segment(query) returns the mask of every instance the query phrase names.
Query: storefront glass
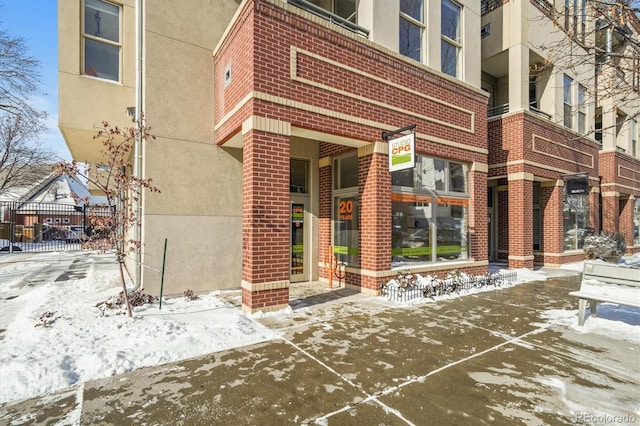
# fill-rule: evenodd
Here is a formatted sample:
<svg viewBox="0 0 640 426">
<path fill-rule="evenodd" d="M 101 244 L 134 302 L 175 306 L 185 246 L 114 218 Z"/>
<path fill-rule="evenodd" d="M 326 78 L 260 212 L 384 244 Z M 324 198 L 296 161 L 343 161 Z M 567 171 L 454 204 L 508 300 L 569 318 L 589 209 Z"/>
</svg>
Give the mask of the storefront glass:
<svg viewBox="0 0 640 426">
<path fill-rule="evenodd" d="M 334 159 L 334 173 L 333 222 L 333 250 L 338 262 L 344 262 L 349 266 L 357 267 L 360 263 L 359 254 L 359 211 L 358 178 L 358 156 L 354 154 Z"/>
<path fill-rule="evenodd" d="M 436 262 L 468 259 L 469 248 L 468 233 L 469 200 L 467 186 L 467 168 L 465 164 L 418 155 L 415 168 L 392 173 L 392 267 L 400 267 L 407 264 Z"/>
<path fill-rule="evenodd" d="M 587 223 L 589 215 L 588 199 L 586 194 L 565 194 L 563 215 L 564 229 L 564 250 L 578 250 L 583 248 L 584 244 L 584 238 L 591 233 Z"/>
</svg>

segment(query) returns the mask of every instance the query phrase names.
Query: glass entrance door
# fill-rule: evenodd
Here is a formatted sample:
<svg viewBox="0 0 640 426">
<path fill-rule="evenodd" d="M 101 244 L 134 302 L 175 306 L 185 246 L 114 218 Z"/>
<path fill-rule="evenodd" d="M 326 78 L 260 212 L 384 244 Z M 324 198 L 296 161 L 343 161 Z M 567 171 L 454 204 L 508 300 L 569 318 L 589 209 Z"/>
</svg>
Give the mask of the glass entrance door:
<svg viewBox="0 0 640 426">
<path fill-rule="evenodd" d="M 306 239 L 305 223 L 306 215 L 306 207 L 305 202 L 301 200 L 297 200 L 292 197 L 291 208 L 291 237 L 290 260 L 290 282 L 307 281 L 307 251 L 305 247 Z"/>
</svg>

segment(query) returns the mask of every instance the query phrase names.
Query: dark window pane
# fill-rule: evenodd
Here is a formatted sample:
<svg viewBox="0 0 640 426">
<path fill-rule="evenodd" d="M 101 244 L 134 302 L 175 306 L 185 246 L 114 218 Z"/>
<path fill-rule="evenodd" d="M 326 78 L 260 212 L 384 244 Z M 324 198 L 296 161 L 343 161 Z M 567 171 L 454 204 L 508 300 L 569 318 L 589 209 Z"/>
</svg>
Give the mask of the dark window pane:
<svg viewBox="0 0 640 426">
<path fill-rule="evenodd" d="M 421 61 L 421 28 L 414 24 L 406 20 L 401 18 L 399 28 L 400 43 L 399 50 L 400 53 L 417 61 Z"/>
<path fill-rule="evenodd" d="M 85 39 L 85 74 L 116 81 L 119 81 L 119 47 L 103 43 L 88 39 Z"/>
<path fill-rule="evenodd" d="M 85 0 L 85 34 L 109 40 L 115 42 L 119 42 L 119 7 L 99 0 Z"/>
<path fill-rule="evenodd" d="M 453 77 L 457 77 L 458 50 L 457 47 L 445 41 L 442 41 L 441 48 L 441 71 Z"/>
<path fill-rule="evenodd" d="M 441 22 L 441 29 L 442 35 L 454 41 L 459 42 L 460 40 L 460 7 L 448 0 L 444 0 L 442 3 Z"/>
<path fill-rule="evenodd" d="M 423 0 L 400 0 L 400 11 L 413 18 L 418 21 L 423 22 Z"/>
</svg>

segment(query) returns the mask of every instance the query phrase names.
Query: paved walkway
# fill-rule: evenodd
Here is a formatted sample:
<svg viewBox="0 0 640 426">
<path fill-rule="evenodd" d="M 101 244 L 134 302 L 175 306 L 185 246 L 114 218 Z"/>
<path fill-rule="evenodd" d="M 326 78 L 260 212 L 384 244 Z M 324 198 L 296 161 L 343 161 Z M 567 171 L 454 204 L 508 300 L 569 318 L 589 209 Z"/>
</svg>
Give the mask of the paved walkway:
<svg viewBox="0 0 640 426">
<path fill-rule="evenodd" d="M 291 293 L 292 314 L 256 317 L 257 322 L 282 333 L 281 339 L 84 383 L 84 386 L 0 408 L 0 424 L 59 425 L 73 410 L 81 411 L 81 425 L 271 425 L 296 424 L 347 425 L 501 425 L 615 424 L 640 423 L 640 347 L 610 337 L 548 326 L 539 314 L 548 309 L 576 309 L 577 301 L 566 295 L 579 287 L 579 274 L 432 303 L 402 307 L 344 289 L 327 290 L 323 284 L 292 284 Z M 226 293 L 228 303 L 240 309 L 240 293 Z"/>
</svg>

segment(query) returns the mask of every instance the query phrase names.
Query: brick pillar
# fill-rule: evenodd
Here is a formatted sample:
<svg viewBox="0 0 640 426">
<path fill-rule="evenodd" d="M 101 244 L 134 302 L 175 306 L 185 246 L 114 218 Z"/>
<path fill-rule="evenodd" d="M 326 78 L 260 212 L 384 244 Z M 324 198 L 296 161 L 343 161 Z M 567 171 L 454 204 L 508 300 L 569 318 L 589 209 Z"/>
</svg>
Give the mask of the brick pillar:
<svg viewBox="0 0 640 426">
<path fill-rule="evenodd" d="M 589 193 L 589 220 L 588 224 L 597 234 L 601 229 L 599 214 L 600 210 L 600 189 L 597 187 L 592 187 Z"/>
<path fill-rule="evenodd" d="M 633 246 L 634 237 L 633 228 L 633 214 L 635 199 L 631 198 L 620 199 L 620 205 L 619 232 L 624 236 L 627 248 Z"/>
<path fill-rule="evenodd" d="M 552 254 L 559 254 L 564 252 L 564 227 L 563 220 L 564 198 L 564 191 L 561 179 L 556 181 L 545 182 L 541 184 L 541 198 L 542 222 L 542 237 L 543 251 L 545 255 Z M 549 261 L 554 264 L 560 263 L 557 257 Z M 547 263 L 546 256 L 545 263 Z"/>
<path fill-rule="evenodd" d="M 534 259 L 533 252 L 533 174 L 520 172 L 522 173 L 513 173 L 508 176 L 509 184 L 508 200 L 509 210 L 509 268 L 533 268 Z"/>
<path fill-rule="evenodd" d="M 602 196 L 602 230 L 609 233 L 618 232 L 620 215 L 619 210 L 619 193 L 615 192 L 605 192 Z"/>
<path fill-rule="evenodd" d="M 498 207 L 497 211 L 498 217 L 498 260 L 503 261 L 508 260 L 509 244 L 509 217 L 508 194 L 508 185 L 498 185 Z"/>
<path fill-rule="evenodd" d="M 244 311 L 252 313 L 259 311 L 274 311 L 287 307 L 289 300 L 290 258 L 290 216 L 289 171 L 290 164 L 289 147 L 290 137 L 253 129 L 243 134 L 243 239 L 242 302 Z"/>
<path fill-rule="evenodd" d="M 329 254 L 329 248 L 331 244 L 332 206 L 332 157 L 322 157 L 319 162 L 319 253 L 319 259 L 322 265 L 319 268 L 319 277 L 329 280 L 328 271 L 324 266 L 325 257 Z"/>
<path fill-rule="evenodd" d="M 475 261 L 484 261 L 488 260 L 488 238 L 489 226 L 488 222 L 487 181 L 487 172 L 483 170 L 475 170 L 475 164 L 469 174 L 469 192 L 473 197 L 469 211 L 470 215 L 469 220 L 469 232 L 471 251 L 470 258 Z"/>
<path fill-rule="evenodd" d="M 370 294 L 378 294 L 380 281 L 376 276 L 376 272 L 389 270 L 391 266 L 391 177 L 388 167 L 387 145 L 382 143 L 375 143 L 359 149 L 358 153 L 359 157 L 360 226 L 360 243 L 361 291 Z"/>
</svg>

